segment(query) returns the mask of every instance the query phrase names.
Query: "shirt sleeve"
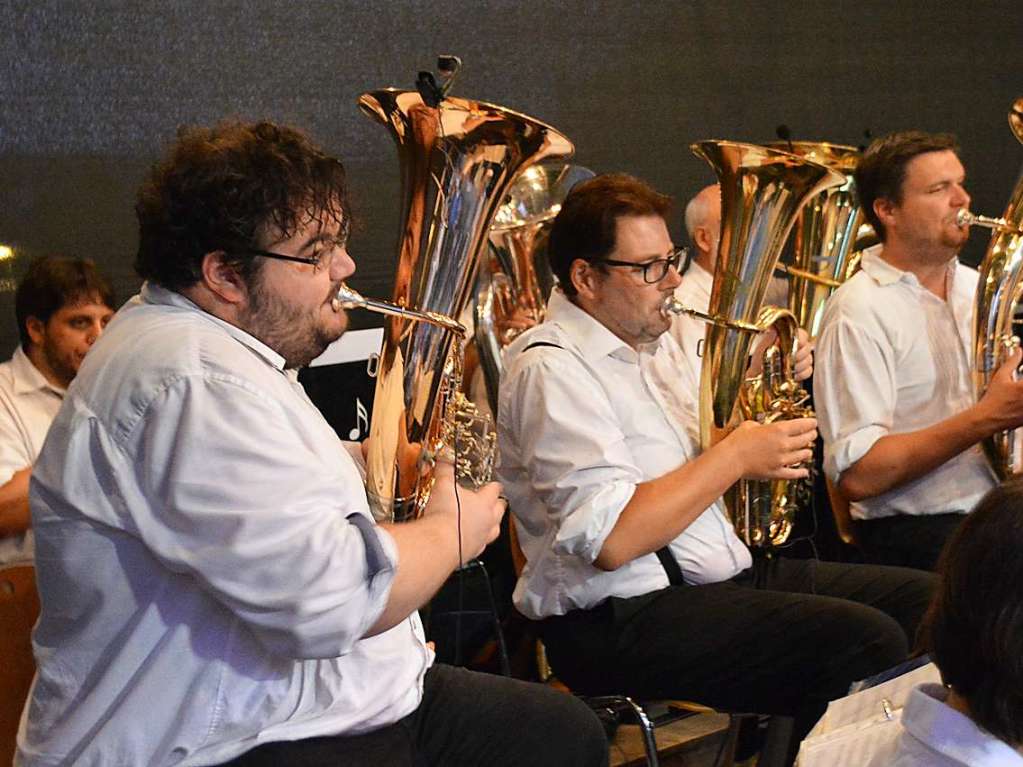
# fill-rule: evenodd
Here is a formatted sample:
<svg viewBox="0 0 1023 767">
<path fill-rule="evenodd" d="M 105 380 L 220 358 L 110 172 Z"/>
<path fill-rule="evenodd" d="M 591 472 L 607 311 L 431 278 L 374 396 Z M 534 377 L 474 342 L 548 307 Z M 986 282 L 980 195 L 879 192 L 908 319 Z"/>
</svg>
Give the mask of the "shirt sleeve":
<svg viewBox="0 0 1023 767">
<path fill-rule="evenodd" d="M 336 657 L 348 652 L 383 612 L 395 572 L 397 551 L 392 539 L 365 516 L 365 495 L 358 473 L 340 442 L 302 429 L 311 421 L 243 382 L 206 377 L 184 377 L 153 399 L 130 441 L 136 454 L 124 456 L 143 496 L 124 510 L 147 546 L 170 570 L 193 576 L 225 607 L 240 617 L 270 651 L 296 658 Z"/>
<path fill-rule="evenodd" d="M 540 348 L 527 352 L 532 358 L 510 372 L 501 386 L 499 441 L 503 441 L 502 460 L 520 466 L 534 495 L 543 504 L 557 531 L 553 546 L 555 553 L 575 555 L 592 564 L 642 478 L 608 398 L 583 364 L 567 349 Z"/>
<path fill-rule="evenodd" d="M 863 326 L 842 318 L 824 328 L 818 340 L 816 355 L 817 364 L 814 375 L 814 399 L 820 430 L 824 444 L 824 468 L 828 477 L 837 483 L 841 474 L 863 457 L 879 439 L 887 435 L 892 427 L 897 393 L 893 352 L 886 340 L 873 337 Z"/>
<path fill-rule="evenodd" d="M 1 391 L 0 396 L 0 485 L 8 482 L 16 472 L 31 465 L 34 459 L 25 435 L 12 398 L 7 391 Z"/>
</svg>

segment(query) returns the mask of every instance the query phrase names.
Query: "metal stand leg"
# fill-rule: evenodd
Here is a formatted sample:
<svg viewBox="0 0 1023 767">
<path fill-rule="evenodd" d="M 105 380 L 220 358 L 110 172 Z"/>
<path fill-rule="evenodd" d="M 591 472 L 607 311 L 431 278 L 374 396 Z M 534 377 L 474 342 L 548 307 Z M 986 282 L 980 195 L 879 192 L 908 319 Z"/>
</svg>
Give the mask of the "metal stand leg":
<svg viewBox="0 0 1023 767">
<path fill-rule="evenodd" d="M 611 707 L 631 713 L 634 717 L 642 733 L 648 767 L 659 767 L 656 742 L 654 734 L 654 726 L 642 707 L 633 700 L 627 696 L 597 696 L 595 697 L 584 697 L 583 700 L 593 707 Z"/>
</svg>

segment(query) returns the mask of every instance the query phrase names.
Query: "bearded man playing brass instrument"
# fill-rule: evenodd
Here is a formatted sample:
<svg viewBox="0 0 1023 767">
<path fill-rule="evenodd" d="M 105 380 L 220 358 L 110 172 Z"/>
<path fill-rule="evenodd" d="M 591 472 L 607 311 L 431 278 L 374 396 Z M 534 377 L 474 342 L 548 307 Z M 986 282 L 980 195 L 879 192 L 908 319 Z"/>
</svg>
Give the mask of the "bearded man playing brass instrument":
<svg viewBox="0 0 1023 767">
<path fill-rule="evenodd" d="M 1023 383 L 1012 378 L 1021 354 L 1012 353 L 978 402 L 972 379 L 972 342 L 977 272 L 961 264 L 956 256 L 968 238 L 968 227 L 957 223 L 957 213 L 969 207 L 970 197 L 964 189 L 965 173 L 952 135 L 915 132 L 896 133 L 872 143 L 855 172 L 862 208 L 883 242 L 863 255 L 862 270 L 836 291 L 826 307 L 819 339 L 815 399 L 825 446 L 825 471 L 848 500 L 861 547 L 870 561 L 932 569 L 944 544 L 964 516 L 996 482 L 978 444 L 992 433 L 1023 424 Z"/>
<path fill-rule="evenodd" d="M 697 371 L 667 332 L 670 322 L 661 309 L 678 284 L 680 251 L 673 246 L 665 222 L 669 200 L 630 176 L 609 175 L 582 182 L 570 192 L 554 222 L 549 245 L 551 264 L 561 286 L 550 299 L 547 320 L 510 345 L 499 399 L 500 476 L 506 488 L 526 562 L 513 596 L 520 611 L 538 622 L 554 672 L 574 690 L 595 694 L 624 693 L 642 698 L 688 698 L 730 711 L 752 711 L 796 716 L 795 745 L 833 698 L 843 695 L 851 683 L 903 660 L 931 592 L 932 576 L 918 571 L 775 558 L 754 560 L 727 522 L 720 496 L 742 477 L 793 478 L 804 476 L 816 430 L 813 418 L 763 425 L 747 421 L 702 455 L 691 435 L 696 429 Z"/>
<path fill-rule="evenodd" d="M 165 159 L 154 167 L 136 203 L 141 235 L 136 268 L 147 283 L 110 324 L 70 389 L 36 466 L 31 488 L 42 611 L 34 636 L 38 672 L 18 737 L 18 765 L 350 765 L 607 764 L 606 740 L 596 716 L 572 697 L 516 680 L 436 666 L 416 611 L 460 563 L 495 537 L 504 508 L 497 484 L 456 494 L 451 468 L 439 466 L 425 517 L 400 525 L 374 524 L 356 461 L 306 396 L 294 373 L 344 332 L 347 320 L 334 301 L 341 281 L 356 269 L 345 243 L 349 220 L 343 166 L 293 129 L 267 124 L 226 123 L 213 129 L 184 129 Z"/>
</svg>

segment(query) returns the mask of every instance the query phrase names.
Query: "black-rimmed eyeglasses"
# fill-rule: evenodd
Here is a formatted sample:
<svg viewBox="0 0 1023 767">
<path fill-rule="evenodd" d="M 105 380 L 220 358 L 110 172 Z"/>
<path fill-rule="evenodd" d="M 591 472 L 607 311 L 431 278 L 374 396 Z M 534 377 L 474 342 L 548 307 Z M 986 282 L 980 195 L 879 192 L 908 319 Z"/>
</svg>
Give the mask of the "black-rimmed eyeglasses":
<svg viewBox="0 0 1023 767">
<path fill-rule="evenodd" d="M 324 245 L 311 256 L 298 256 L 283 254 L 252 248 L 241 250 L 231 251 L 229 255 L 248 255 L 306 264 L 313 266 L 314 274 L 330 267 L 336 255 L 346 249 L 346 242 L 342 240 L 333 241 L 325 240 Z"/>
<path fill-rule="evenodd" d="M 681 263 L 687 254 L 687 248 L 679 247 L 673 250 L 669 256 L 639 263 L 609 259 L 600 259 L 595 262 L 609 266 L 626 267 L 642 270 L 644 282 L 652 284 L 659 282 L 667 276 L 669 269 L 673 267 L 678 271 Z"/>
</svg>

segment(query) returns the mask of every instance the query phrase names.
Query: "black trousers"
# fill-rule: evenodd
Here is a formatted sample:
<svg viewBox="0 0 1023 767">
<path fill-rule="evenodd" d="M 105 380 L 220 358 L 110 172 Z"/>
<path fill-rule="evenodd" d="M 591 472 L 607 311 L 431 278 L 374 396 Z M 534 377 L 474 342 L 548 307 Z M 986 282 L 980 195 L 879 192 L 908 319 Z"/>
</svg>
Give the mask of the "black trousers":
<svg viewBox="0 0 1023 767">
<path fill-rule="evenodd" d="M 425 767 L 431 765 L 476 767 L 482 765 L 520 767 L 524 765 L 605 767 L 608 763 L 608 745 L 602 726 L 592 711 L 573 696 L 532 683 L 436 664 L 425 675 L 423 702 L 415 712 L 387 727 L 363 735 L 326 737 L 264 744 L 226 764 L 232 767 Z"/>
<path fill-rule="evenodd" d="M 538 625 L 554 672 L 575 691 L 590 694 L 627 694 L 641 698 L 683 698 L 728 711 L 794 716 L 793 750 L 824 711 L 828 701 L 845 695 L 850 683 L 887 669 L 906 658 L 937 580 L 932 574 L 909 569 L 778 558 L 757 560 L 754 567 L 732 580 L 709 585 L 672 587 L 633 599 L 609 599 L 596 608 L 545 620 Z"/>
<path fill-rule="evenodd" d="M 965 514 L 950 513 L 930 515 L 908 515 L 902 514 L 871 520 L 856 520 L 854 524 L 859 543 L 866 559 L 872 563 L 916 568 L 933 571 L 946 542 L 965 517 Z"/>
</svg>

